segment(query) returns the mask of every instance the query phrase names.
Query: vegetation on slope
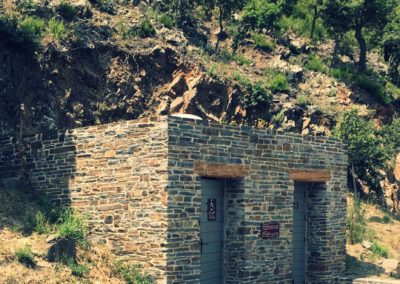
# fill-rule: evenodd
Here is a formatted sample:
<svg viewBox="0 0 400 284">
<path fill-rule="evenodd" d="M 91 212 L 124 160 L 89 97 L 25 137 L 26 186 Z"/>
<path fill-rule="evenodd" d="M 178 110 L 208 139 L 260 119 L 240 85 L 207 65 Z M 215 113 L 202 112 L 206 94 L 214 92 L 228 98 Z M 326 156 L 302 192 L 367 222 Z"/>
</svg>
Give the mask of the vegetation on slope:
<svg viewBox="0 0 400 284">
<path fill-rule="evenodd" d="M 35 194 L 23 188 L 9 187 L 5 188 L 0 187 L 0 201 L 2 205 L 0 209 L 0 278 L 6 283 L 125 283 L 151 284 L 152 280 L 137 267 L 116 262 L 110 254 L 107 247 L 98 245 L 91 245 L 87 237 L 88 227 L 84 218 L 76 213 L 72 213 L 71 209 L 57 206 L 41 195 Z M 72 241 L 74 248 L 63 255 L 56 255 L 56 259 L 52 259 L 55 244 L 61 243 L 63 239 Z"/>
<path fill-rule="evenodd" d="M 203 1 L 175 0 L 146 2 L 142 1 L 78 1 L 4 0 L 0 5 L 0 35 L 2 51 L 0 58 L 2 69 L 0 84 L 2 101 L 7 103 L 0 104 L 0 124 L 13 126 L 11 131 L 23 135 L 125 119 L 132 119 L 151 114 L 167 114 L 175 112 L 190 112 L 208 119 L 231 123 L 242 123 L 279 130 L 287 130 L 305 134 L 328 135 L 333 131 L 336 137 L 349 140 L 349 186 L 360 191 L 367 184 L 369 193 L 385 205 L 384 194 L 388 174 L 399 151 L 399 121 L 400 91 L 399 87 L 400 43 L 399 37 L 400 13 L 399 2 L 395 0 L 297 0 L 245 0 L 237 1 L 227 0 Z M 400 203 L 398 191 L 394 201 Z M 358 186 L 353 186 L 353 176 Z"/>
</svg>

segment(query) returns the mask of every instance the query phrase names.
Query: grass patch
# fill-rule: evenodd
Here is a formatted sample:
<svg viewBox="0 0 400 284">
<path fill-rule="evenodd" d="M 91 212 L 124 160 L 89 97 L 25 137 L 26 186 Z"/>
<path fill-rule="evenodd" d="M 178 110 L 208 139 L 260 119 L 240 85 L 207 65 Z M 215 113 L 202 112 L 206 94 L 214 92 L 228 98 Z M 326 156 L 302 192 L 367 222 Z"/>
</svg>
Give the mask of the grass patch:
<svg viewBox="0 0 400 284">
<path fill-rule="evenodd" d="M 285 75 L 283 74 L 277 74 L 269 83 L 269 87 L 272 92 L 285 92 L 289 91 L 289 84 Z"/>
<path fill-rule="evenodd" d="M 347 213 L 346 225 L 347 241 L 352 244 L 360 243 L 364 240 L 366 239 L 367 233 L 367 229 L 365 219 L 365 212 L 359 207 L 361 206 L 354 205 L 353 206 L 348 208 Z"/>
<path fill-rule="evenodd" d="M 296 99 L 298 104 L 303 107 L 306 107 L 308 103 L 308 98 L 303 94 L 299 93 L 298 95 L 297 93 Z"/>
<path fill-rule="evenodd" d="M 38 211 L 35 216 L 35 229 L 38 234 L 47 234 L 51 232 L 52 228 L 44 214 L 40 211 Z"/>
<path fill-rule="evenodd" d="M 27 17 L 20 25 L 20 30 L 25 34 L 33 39 L 36 39 L 41 38 L 44 30 L 45 22 L 43 19 L 34 17 Z"/>
<path fill-rule="evenodd" d="M 377 80 L 373 80 L 363 74 L 359 74 L 361 75 L 358 75 L 355 83 L 359 87 L 370 93 L 373 96 L 381 103 L 385 105 L 389 104 L 392 101 L 390 97 L 386 95 L 386 90 L 383 84 L 381 83 Z"/>
<path fill-rule="evenodd" d="M 350 81 L 355 79 L 357 75 L 357 71 L 353 66 L 347 65 L 341 65 L 341 66 L 334 68 L 331 69 L 331 76 L 332 76 L 339 80 L 344 81 L 350 80 Z"/>
<path fill-rule="evenodd" d="M 85 265 L 79 264 L 72 258 L 67 259 L 69 260 L 64 261 L 65 263 L 71 270 L 72 275 L 79 277 L 83 277 L 85 273 L 89 270 L 87 266 Z"/>
<path fill-rule="evenodd" d="M 66 30 L 64 26 L 63 21 L 59 21 L 55 19 L 53 19 L 49 21 L 49 29 L 52 35 L 58 40 L 65 38 L 66 34 Z"/>
<path fill-rule="evenodd" d="M 20 248 L 16 251 L 16 255 L 18 262 L 19 262 L 27 267 L 32 268 L 36 267 L 36 265 L 34 261 L 33 254 L 30 246 L 26 245 L 25 247 L 21 248 Z"/>
<path fill-rule="evenodd" d="M 400 89 L 399 87 L 395 85 L 390 82 L 387 82 L 385 88 L 386 86 L 386 89 L 387 95 L 391 96 L 393 99 L 394 100 L 400 100 Z"/>
<path fill-rule="evenodd" d="M 309 55 L 309 60 L 305 66 L 308 69 L 314 71 L 323 73 L 327 73 L 327 68 L 320 57 L 312 55 Z"/>
<path fill-rule="evenodd" d="M 233 59 L 237 62 L 242 65 L 249 65 L 251 62 L 251 60 L 250 60 L 244 56 L 239 54 L 235 54 L 234 56 L 233 54 Z"/>
<path fill-rule="evenodd" d="M 132 30 L 133 34 L 142 38 L 154 37 L 156 35 L 156 31 L 154 27 L 151 23 L 149 19 L 144 19 L 139 26 L 132 27 Z"/>
<path fill-rule="evenodd" d="M 86 224 L 84 219 L 76 214 L 73 214 L 72 210 L 69 208 L 63 211 L 58 221 L 57 233 L 60 238 L 67 239 L 71 239 L 76 241 L 76 243 L 83 247 L 88 247 L 88 242 L 85 237 L 88 231 Z"/>
<path fill-rule="evenodd" d="M 375 257 L 376 256 L 381 257 L 388 258 L 389 254 L 389 253 L 388 249 L 380 245 L 376 242 L 373 242 L 372 247 L 371 245 L 371 250 Z"/>
<path fill-rule="evenodd" d="M 139 266 L 134 266 L 119 262 L 115 263 L 115 268 L 117 272 L 127 283 L 136 284 L 150 284 L 154 283 L 154 282 L 151 277 L 147 274 L 142 272 Z"/>
<path fill-rule="evenodd" d="M 254 42 L 254 47 L 261 50 L 268 52 L 268 51 L 272 51 L 275 49 L 276 45 L 277 44 L 273 41 L 269 41 L 261 34 L 253 34 L 252 37 L 255 43 Z"/>
<path fill-rule="evenodd" d="M 74 6 L 69 3 L 65 1 L 62 1 L 59 6 L 59 13 L 64 19 L 68 21 L 72 21 L 75 18 L 76 14 L 76 10 L 75 6 Z"/>
</svg>

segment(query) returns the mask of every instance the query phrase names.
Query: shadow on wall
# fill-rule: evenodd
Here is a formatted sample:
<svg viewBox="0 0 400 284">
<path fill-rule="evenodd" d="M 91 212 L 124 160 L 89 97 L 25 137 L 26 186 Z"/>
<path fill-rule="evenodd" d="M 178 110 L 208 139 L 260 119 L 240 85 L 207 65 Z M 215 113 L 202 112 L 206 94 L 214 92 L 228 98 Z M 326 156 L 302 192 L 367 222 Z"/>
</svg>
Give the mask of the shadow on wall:
<svg viewBox="0 0 400 284">
<path fill-rule="evenodd" d="M 25 138 L 24 152 L 20 153 L 17 139 L 11 138 L 0 138 L 0 198 L 2 205 L 0 211 L 0 228 L 7 227 L 15 229 L 25 234 L 30 234 L 37 224 L 37 218 L 44 218 L 52 223 L 56 222 L 59 216 L 59 207 L 64 206 L 70 206 L 71 202 L 70 187 L 69 189 L 70 180 L 74 178 L 76 170 L 76 158 L 77 152 L 73 134 L 66 132 L 61 132 L 48 135 L 36 135 Z M 51 228 L 45 226 L 39 229 L 45 233 Z"/>
<path fill-rule="evenodd" d="M 0 178 L 5 189 L 6 188 L 25 187 L 26 189 L 30 188 L 35 191 L 36 195 L 45 194 L 59 205 L 69 205 L 71 200 L 69 184 L 76 174 L 76 161 L 77 149 L 72 131 L 65 132 L 53 133 L 49 136 L 42 134 L 33 136 L 26 138 L 26 144 L 24 153 L 20 153 L 17 139 L 11 138 L 0 138 Z M 24 178 L 18 178 L 22 174 Z"/>
</svg>

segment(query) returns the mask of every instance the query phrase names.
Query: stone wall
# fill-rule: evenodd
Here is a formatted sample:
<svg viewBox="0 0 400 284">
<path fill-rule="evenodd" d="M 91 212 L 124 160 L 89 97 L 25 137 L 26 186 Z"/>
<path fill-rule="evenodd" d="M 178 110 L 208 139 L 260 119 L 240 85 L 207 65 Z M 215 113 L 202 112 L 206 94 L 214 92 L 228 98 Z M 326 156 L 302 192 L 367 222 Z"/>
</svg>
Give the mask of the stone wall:
<svg viewBox="0 0 400 284">
<path fill-rule="evenodd" d="M 60 204 L 69 204 L 86 215 L 91 223 L 93 241 L 108 244 L 113 253 L 123 259 L 129 259 L 144 266 L 153 276 L 162 277 L 166 266 L 166 249 L 165 236 L 167 228 L 166 212 L 167 200 L 166 184 L 167 180 L 167 124 L 165 120 L 145 119 L 140 121 L 132 121 L 74 129 L 65 133 L 59 133 L 53 137 L 38 135 L 28 138 L 27 159 L 27 172 L 32 186 L 35 190 L 44 192 Z M 18 153 L 15 139 L 0 139 L 0 178 L 16 177 L 20 168 L 20 157 Z"/>
<path fill-rule="evenodd" d="M 37 190 L 45 192 L 60 203 L 67 203 L 83 212 L 87 213 L 93 227 L 93 239 L 98 242 L 107 243 L 115 254 L 122 258 L 141 264 L 156 278 L 165 283 L 197 283 L 200 275 L 200 227 L 201 177 L 223 178 L 226 183 L 225 195 L 224 270 L 226 283 L 291 283 L 293 206 L 293 195 L 294 185 L 302 175 L 297 170 L 312 170 L 308 174 L 315 183 L 310 183 L 307 198 L 308 203 L 307 268 L 308 283 L 329 283 L 337 273 L 344 271 L 345 249 L 346 179 L 347 155 L 346 146 L 339 141 L 333 139 L 276 132 L 242 126 L 226 125 L 169 117 L 163 117 L 82 128 L 59 134 L 55 137 L 35 136 L 28 139 L 27 170 L 32 186 Z M 0 178 L 15 177 L 18 173 L 20 156 L 13 138 L 0 139 Z M 279 238 L 265 239 L 260 237 L 261 223 L 275 221 L 281 225 Z M 313 174 L 318 170 L 327 183 L 318 183 Z"/>
<path fill-rule="evenodd" d="M 168 172 L 169 186 L 168 209 L 172 217 L 179 217 L 179 226 L 174 226 L 174 219 L 169 217 L 168 236 L 170 247 L 168 254 L 169 264 L 168 274 L 170 279 L 176 279 L 177 283 L 186 279 L 198 279 L 200 272 L 200 252 L 198 244 L 201 194 L 200 196 L 200 175 L 227 178 L 226 200 L 227 200 L 225 236 L 225 278 L 227 283 L 266 283 L 291 282 L 292 248 L 291 238 L 294 180 L 289 176 L 294 169 L 306 169 L 330 172 L 330 181 L 323 184 L 310 184 L 308 222 L 309 226 L 307 242 L 308 250 L 307 271 L 308 283 L 324 283 L 344 270 L 345 254 L 346 178 L 347 160 L 347 147 L 339 141 L 333 139 L 274 132 L 242 126 L 223 125 L 199 121 L 187 121 L 169 117 L 168 135 L 169 139 Z M 274 239 L 261 239 L 260 234 L 260 226 L 262 222 L 278 221 L 281 228 L 279 237 Z"/>
</svg>

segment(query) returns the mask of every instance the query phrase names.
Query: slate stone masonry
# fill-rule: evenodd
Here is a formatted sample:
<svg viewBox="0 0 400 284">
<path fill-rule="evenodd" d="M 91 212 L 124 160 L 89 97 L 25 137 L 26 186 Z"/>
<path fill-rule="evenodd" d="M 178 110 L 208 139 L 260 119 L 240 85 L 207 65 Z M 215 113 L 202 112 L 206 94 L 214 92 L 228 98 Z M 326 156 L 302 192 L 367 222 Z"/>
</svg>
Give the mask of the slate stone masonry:
<svg viewBox="0 0 400 284">
<path fill-rule="evenodd" d="M 291 283 L 292 248 L 291 233 L 293 222 L 293 189 L 297 179 L 296 170 L 306 170 L 329 173 L 329 181 L 307 183 L 307 283 L 329 283 L 345 269 L 345 232 L 347 148 L 341 141 L 328 138 L 283 133 L 243 126 L 227 125 L 170 117 L 158 117 L 76 129 L 50 137 L 39 135 L 28 138 L 27 163 L 27 172 L 33 187 L 48 194 L 59 203 L 69 203 L 72 207 L 88 214 L 93 227 L 91 236 L 95 242 L 106 243 L 118 257 L 142 264 L 160 283 L 198 283 L 200 275 L 200 227 L 201 177 L 223 178 L 225 182 L 224 275 L 226 283 Z M 0 179 L 16 177 L 20 166 L 18 148 L 14 138 L 0 138 Z M 274 221 L 280 224 L 280 234 L 278 238 L 264 239 L 260 237 L 261 223 Z"/>
</svg>

